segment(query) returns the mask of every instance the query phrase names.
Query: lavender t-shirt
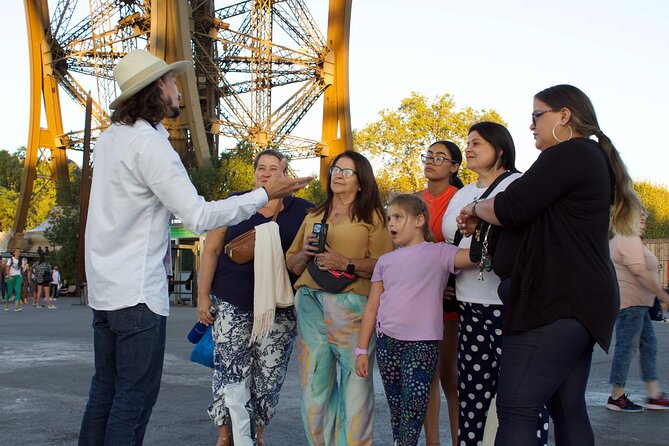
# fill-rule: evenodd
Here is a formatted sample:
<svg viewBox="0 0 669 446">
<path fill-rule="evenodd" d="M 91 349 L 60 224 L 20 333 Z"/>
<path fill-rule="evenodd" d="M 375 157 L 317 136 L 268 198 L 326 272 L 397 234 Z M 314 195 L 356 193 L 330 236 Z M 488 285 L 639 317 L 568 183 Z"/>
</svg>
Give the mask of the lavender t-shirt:
<svg viewBox="0 0 669 446">
<path fill-rule="evenodd" d="M 423 242 L 414 246 L 401 248 L 380 257 L 376 264 L 371 282 L 383 282 L 384 290 L 381 296 L 377 319 L 377 332 L 399 340 L 441 340 L 443 336 L 443 318 L 442 301 L 449 274 L 455 273 L 454 258 L 458 248 L 453 245 L 442 243 Z"/>
</svg>

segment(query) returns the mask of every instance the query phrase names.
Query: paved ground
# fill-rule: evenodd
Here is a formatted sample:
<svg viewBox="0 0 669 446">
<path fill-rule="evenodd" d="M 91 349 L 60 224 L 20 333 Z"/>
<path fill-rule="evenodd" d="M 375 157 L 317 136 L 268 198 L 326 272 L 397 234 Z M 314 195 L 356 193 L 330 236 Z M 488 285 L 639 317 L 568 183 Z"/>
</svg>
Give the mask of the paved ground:
<svg viewBox="0 0 669 446">
<path fill-rule="evenodd" d="M 78 299 L 59 299 L 57 310 L 36 310 L 28 306 L 21 312 L 0 312 L 0 446 L 29 445 L 75 445 L 92 372 L 92 335 L 90 309 L 77 305 Z M 188 362 L 191 346 L 184 338 L 195 320 L 195 309 L 187 307 L 173 307 L 168 323 L 167 346 L 161 392 L 145 437 L 145 444 L 149 446 L 194 445 L 214 445 L 217 431 L 204 410 L 209 403 L 211 373 L 208 368 Z M 647 412 L 636 414 L 621 414 L 606 410 L 603 405 L 608 394 L 608 377 L 610 358 L 597 349 L 587 395 L 590 414 L 598 445 L 632 445 L 644 446 L 669 444 L 669 413 Z M 267 430 L 267 446 L 306 445 L 300 421 L 296 370 L 292 362 L 276 416 Z M 377 374 L 375 445 L 391 446 L 391 439 L 388 411 L 380 380 Z M 659 367 L 664 388 L 669 390 L 669 323 L 655 323 L 660 342 Z M 636 362 L 632 368 L 628 389 L 634 398 L 640 401 L 644 391 Z M 442 445 L 449 437 L 447 423 L 442 415 Z"/>
</svg>

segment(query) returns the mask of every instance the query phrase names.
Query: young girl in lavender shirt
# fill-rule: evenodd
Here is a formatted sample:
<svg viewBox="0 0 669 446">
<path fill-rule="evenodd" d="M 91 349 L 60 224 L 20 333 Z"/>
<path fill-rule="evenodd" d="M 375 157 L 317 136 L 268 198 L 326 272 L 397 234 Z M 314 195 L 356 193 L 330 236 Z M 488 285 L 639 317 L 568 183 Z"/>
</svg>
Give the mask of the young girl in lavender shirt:
<svg viewBox="0 0 669 446">
<path fill-rule="evenodd" d="M 367 377 L 370 370 L 367 348 L 375 330 L 377 335 L 377 360 L 390 410 L 393 435 L 396 446 L 416 446 L 422 428 L 429 397 L 430 388 L 438 358 L 439 343 L 443 335 L 442 298 L 449 274 L 455 274 L 458 268 L 472 267 L 469 257 L 469 251 L 442 243 L 432 243 L 432 234 L 427 224 L 429 215 L 426 204 L 416 195 L 402 194 L 394 197 L 389 203 L 387 215 L 389 233 L 398 249 L 380 257 L 374 270 L 369 298 L 363 315 L 356 354 L 356 373 L 362 377 Z"/>
</svg>

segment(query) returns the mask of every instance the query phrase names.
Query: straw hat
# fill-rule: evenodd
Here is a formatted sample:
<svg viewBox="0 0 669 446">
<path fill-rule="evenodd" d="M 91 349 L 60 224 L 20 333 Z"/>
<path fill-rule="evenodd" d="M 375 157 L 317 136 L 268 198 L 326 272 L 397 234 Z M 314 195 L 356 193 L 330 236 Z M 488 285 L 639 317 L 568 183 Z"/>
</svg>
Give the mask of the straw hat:
<svg viewBox="0 0 669 446">
<path fill-rule="evenodd" d="M 192 63 L 185 61 L 176 62 L 168 65 L 165 61 L 144 50 L 139 49 L 128 53 L 115 67 L 113 71 L 113 75 L 121 90 L 121 94 L 109 105 L 110 109 L 116 109 L 121 103 L 134 95 L 167 73 L 171 71 L 178 75 L 186 70 Z"/>
</svg>

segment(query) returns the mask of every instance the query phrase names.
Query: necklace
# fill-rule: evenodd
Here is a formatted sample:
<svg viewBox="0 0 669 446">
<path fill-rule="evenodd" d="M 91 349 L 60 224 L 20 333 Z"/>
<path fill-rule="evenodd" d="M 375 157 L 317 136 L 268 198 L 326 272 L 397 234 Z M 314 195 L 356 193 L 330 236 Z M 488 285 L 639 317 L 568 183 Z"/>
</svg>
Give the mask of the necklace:
<svg viewBox="0 0 669 446">
<path fill-rule="evenodd" d="M 348 213 L 348 210 L 345 211 L 341 210 L 334 210 L 333 208 L 333 211 L 331 215 L 332 218 L 337 218 L 343 215 Z"/>
</svg>

